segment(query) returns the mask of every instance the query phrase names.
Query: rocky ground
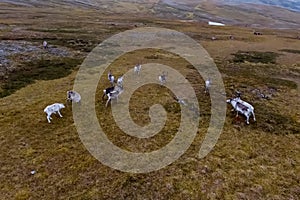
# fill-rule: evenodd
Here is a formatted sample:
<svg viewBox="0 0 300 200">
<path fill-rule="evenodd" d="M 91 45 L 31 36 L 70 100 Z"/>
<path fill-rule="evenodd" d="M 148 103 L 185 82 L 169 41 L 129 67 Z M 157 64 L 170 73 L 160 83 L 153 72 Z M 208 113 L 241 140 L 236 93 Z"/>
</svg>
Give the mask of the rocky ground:
<svg viewBox="0 0 300 200">
<path fill-rule="evenodd" d="M 41 59 L 41 57 L 69 57 L 74 56 L 74 52 L 66 48 L 50 45 L 45 49 L 42 44 L 38 43 L 34 43 L 26 41 L 12 40 L 0 40 L 0 77 L 6 79 L 4 78 L 8 78 L 9 74 L 15 71 L 18 71 L 17 62 L 27 62 Z"/>
</svg>

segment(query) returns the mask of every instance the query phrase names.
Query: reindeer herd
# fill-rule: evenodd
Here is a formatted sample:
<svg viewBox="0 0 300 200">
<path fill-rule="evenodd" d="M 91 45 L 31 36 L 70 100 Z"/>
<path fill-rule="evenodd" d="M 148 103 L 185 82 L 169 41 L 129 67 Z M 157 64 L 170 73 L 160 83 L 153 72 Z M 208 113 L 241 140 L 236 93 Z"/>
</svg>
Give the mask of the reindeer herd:
<svg viewBox="0 0 300 200">
<path fill-rule="evenodd" d="M 118 99 L 124 90 L 123 87 L 123 76 L 119 77 L 116 82 L 111 70 L 108 73 L 108 80 L 112 86 L 103 90 L 102 101 L 106 95 L 107 99 L 105 106 L 107 107 L 112 100 L 116 100 L 118 103 Z M 254 121 L 256 121 L 254 111 L 254 107 L 250 104 L 240 99 L 241 94 L 237 92 L 237 97 L 228 99 L 227 102 L 231 104 L 233 108 L 232 111 L 236 111 L 236 116 L 237 118 L 239 113 L 246 117 L 246 123 L 249 124 L 249 120 L 252 115 Z M 44 110 L 47 116 L 48 123 L 51 123 L 51 114 L 57 114 L 62 117 L 60 110 L 66 107 L 61 103 L 56 103 L 47 106 Z M 81 97 L 79 93 L 71 90 L 72 91 L 67 91 L 67 102 L 72 102 L 76 103 L 80 105 L 81 101 Z M 167 82 L 167 72 L 162 72 L 158 77 L 160 84 L 163 85 Z M 208 93 L 211 86 L 212 82 L 211 78 L 208 78 L 205 82 L 205 88 L 204 93 Z M 142 64 L 138 64 L 134 66 L 134 74 L 139 75 L 142 68 Z M 184 101 L 176 98 L 175 100 L 182 105 L 187 105 Z"/>
</svg>

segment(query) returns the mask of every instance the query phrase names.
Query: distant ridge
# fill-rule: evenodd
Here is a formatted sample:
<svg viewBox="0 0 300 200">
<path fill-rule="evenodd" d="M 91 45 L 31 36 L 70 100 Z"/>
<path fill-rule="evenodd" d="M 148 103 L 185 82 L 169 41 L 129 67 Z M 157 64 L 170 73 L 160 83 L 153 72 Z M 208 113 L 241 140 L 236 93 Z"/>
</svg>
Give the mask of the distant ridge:
<svg viewBox="0 0 300 200">
<path fill-rule="evenodd" d="M 273 6 L 275 6 L 287 9 L 293 11 L 300 12 L 300 1 L 298 0 L 225 0 L 227 1 L 222 1 L 226 4 L 242 4 L 246 3 L 259 4 Z"/>
</svg>

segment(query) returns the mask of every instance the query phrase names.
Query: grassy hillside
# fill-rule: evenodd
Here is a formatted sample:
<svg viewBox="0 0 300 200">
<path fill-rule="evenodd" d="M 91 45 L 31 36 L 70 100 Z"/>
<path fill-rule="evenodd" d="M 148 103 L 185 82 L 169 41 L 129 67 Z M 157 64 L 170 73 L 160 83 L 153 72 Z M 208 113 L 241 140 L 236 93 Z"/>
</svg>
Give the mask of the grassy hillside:
<svg viewBox="0 0 300 200">
<path fill-rule="evenodd" d="M 263 30 L 263 36 L 254 36 L 251 29 L 235 27 L 210 27 L 197 23 L 165 20 L 147 17 L 138 19 L 127 15 L 112 16 L 89 10 L 57 11 L 50 9 L 42 12 L 38 10 L 8 9 L 1 8 L 4 14 L 0 21 L 4 28 L 0 29 L 0 40 L 19 41 L 26 41 L 38 46 L 46 38 L 52 48 L 66 48 L 70 53 L 68 60 L 58 61 L 54 55 L 45 54 L 43 63 L 38 62 L 40 57 L 33 52 L 21 53 L 9 58 L 12 63 L 22 64 L 22 58 L 31 57 L 32 67 L 27 70 L 34 72 L 46 63 L 48 67 L 57 69 L 55 76 L 47 71 L 42 71 L 42 78 L 37 78 L 35 73 L 26 73 L 31 82 L 18 88 L 11 94 L 0 99 L 0 149 L 0 195 L 1 199 L 297 199 L 300 194 L 299 182 L 300 162 L 300 103 L 300 70 L 299 55 L 300 40 L 295 39 L 297 32 L 289 31 Z M 145 174 L 133 174 L 117 171 L 102 164 L 89 153 L 81 142 L 75 127 L 70 104 L 62 112 L 63 118 L 53 116 L 53 123 L 48 124 L 43 110 L 46 106 L 55 102 L 65 103 L 66 91 L 72 89 L 77 70 L 78 59 L 84 58 L 90 50 L 104 39 L 116 33 L 143 25 L 171 28 L 188 34 L 206 48 L 215 61 L 223 77 L 227 96 L 231 97 L 235 90 L 241 90 L 244 99 L 254 105 L 257 122 L 250 121 L 250 125 L 246 125 L 241 115 L 237 120 L 229 105 L 225 125 L 218 143 L 210 154 L 203 159 L 198 159 L 198 153 L 209 124 L 210 112 L 210 98 L 203 93 L 204 81 L 187 62 L 169 53 L 152 50 L 139 51 L 125 55 L 110 66 L 116 76 L 133 67 L 138 58 L 144 63 L 153 61 L 172 66 L 182 72 L 195 88 L 201 109 L 201 120 L 196 138 L 186 153 L 172 164 L 158 171 Z M 178 105 L 173 100 L 168 90 L 152 85 L 137 90 L 132 98 L 130 106 L 133 120 L 142 125 L 149 123 L 148 110 L 151 105 L 160 102 L 168 112 L 168 120 L 163 130 L 154 137 L 147 139 L 138 139 L 124 134 L 114 123 L 110 110 L 101 99 L 101 91 L 109 85 L 104 75 L 99 83 L 96 98 L 96 106 L 99 122 L 110 140 L 120 147 L 131 151 L 146 152 L 161 148 L 173 138 L 179 123 Z M 13 84 L 16 80 L 10 77 L 21 79 L 24 65 L 15 65 L 13 72 L 9 71 L 1 81 L 2 91 L 7 83 Z M 259 96 L 258 90 L 268 96 L 268 100 Z M 234 35 L 234 40 L 229 40 L 229 35 Z M 211 36 L 218 38 L 212 42 Z M 36 170 L 34 176 L 29 172 Z M 71 60 L 72 67 L 67 67 Z"/>
</svg>

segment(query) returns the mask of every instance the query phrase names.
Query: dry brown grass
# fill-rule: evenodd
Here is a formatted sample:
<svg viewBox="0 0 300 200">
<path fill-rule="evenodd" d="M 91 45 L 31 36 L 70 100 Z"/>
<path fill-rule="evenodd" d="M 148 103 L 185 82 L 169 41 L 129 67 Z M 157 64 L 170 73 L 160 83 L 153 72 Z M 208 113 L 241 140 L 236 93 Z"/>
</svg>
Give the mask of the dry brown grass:
<svg viewBox="0 0 300 200">
<path fill-rule="evenodd" d="M 224 130 L 213 151 L 203 159 L 196 158 L 207 129 L 210 115 L 210 98 L 203 95 L 203 81 L 185 61 L 161 52 L 150 50 L 140 51 L 126 55 L 126 59 L 119 59 L 111 67 L 117 77 L 137 63 L 135 57 L 142 58 L 145 63 L 159 55 L 155 61 L 180 69 L 194 84 L 200 103 L 202 114 L 198 134 L 187 152 L 174 163 L 158 171 L 145 174 L 131 174 L 118 171 L 103 165 L 86 150 L 80 140 L 75 127 L 70 106 L 62 111 L 63 118 L 53 117 L 53 124 L 48 124 L 43 110 L 45 106 L 55 102 L 65 102 L 66 91 L 72 88 L 76 71 L 64 78 L 46 81 L 37 81 L 7 97 L 0 99 L 0 144 L 1 148 L 0 171 L 0 199 L 297 199 L 300 194 L 300 174 L 299 93 L 299 65 L 291 65 L 300 61 L 291 59 L 290 53 L 283 53 L 276 64 L 259 64 L 247 63 L 235 64 L 231 62 L 232 54 L 239 50 L 246 51 L 277 52 L 281 49 L 298 49 L 300 44 L 298 40 L 287 39 L 283 37 L 270 36 L 254 37 L 251 30 L 234 27 L 215 28 L 189 23 L 153 19 L 150 25 L 173 28 L 191 35 L 203 45 L 215 60 L 223 76 L 228 96 L 236 89 L 242 90 L 245 99 L 254 105 L 258 122 L 247 125 L 234 121 L 234 114 L 228 109 Z M 45 18 L 30 18 L 26 15 L 7 18 L 1 18 L 1 23 L 14 24 L 37 29 L 45 29 L 46 32 L 18 30 L 15 35 L 9 30 L 1 31 L 1 38 L 17 37 L 26 40 L 32 40 L 34 32 L 40 37 L 58 38 L 57 41 L 68 41 L 75 37 L 88 41 L 95 45 L 106 37 L 124 29 L 130 29 L 139 19 L 100 15 L 91 11 L 77 11 L 73 13 L 58 11 L 69 16 L 76 22 L 74 26 L 80 27 L 79 33 L 51 32 L 46 31 L 66 29 L 70 24 L 70 18 L 56 14 L 49 9 L 50 18 L 54 16 L 58 20 L 45 23 L 49 18 L 38 11 L 34 15 L 41 15 Z M 96 106 L 99 112 L 98 117 L 111 140 L 117 145 L 125 149 L 145 152 L 160 148 L 173 138 L 178 122 L 178 114 L 175 107 L 169 107 L 173 102 L 167 90 L 159 89 L 159 97 L 154 94 L 155 86 L 148 86 L 148 99 L 155 96 L 156 102 L 137 98 L 146 94 L 141 90 L 136 91 L 131 103 L 131 109 L 140 111 L 131 113 L 133 118 L 143 125 L 149 121 L 147 108 L 153 103 L 162 102 L 171 112 L 163 132 L 148 140 L 137 139 L 124 134 L 114 126 L 108 126 L 112 120 L 109 108 L 105 109 L 100 97 L 102 89 L 108 86 L 105 76 L 99 84 Z M 276 87 L 276 94 L 269 100 L 258 99 L 250 91 L 255 88 L 265 89 Z M 240 39 L 211 41 L 197 37 L 197 35 L 206 34 L 230 35 L 235 30 Z M 108 20 L 126 24 L 115 27 L 102 22 Z M 31 169 L 38 172 L 34 175 L 30 174 Z M 96 23 L 95 16 L 101 20 Z M 7 10 L 7 15 L 14 13 Z M 115 128 L 113 133 L 111 127 Z"/>
</svg>

